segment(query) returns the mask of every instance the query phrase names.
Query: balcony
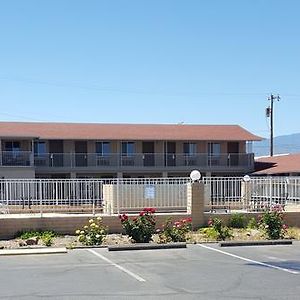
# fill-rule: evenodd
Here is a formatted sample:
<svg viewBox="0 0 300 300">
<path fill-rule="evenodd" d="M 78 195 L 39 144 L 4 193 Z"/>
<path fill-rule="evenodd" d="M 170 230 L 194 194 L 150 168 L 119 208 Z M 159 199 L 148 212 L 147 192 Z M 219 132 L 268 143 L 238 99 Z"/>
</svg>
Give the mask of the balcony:
<svg viewBox="0 0 300 300">
<path fill-rule="evenodd" d="M 122 170 L 147 169 L 188 170 L 192 168 L 211 169 L 215 170 L 252 169 L 254 165 L 254 154 L 224 154 L 216 156 L 213 155 L 203 154 L 188 155 L 184 154 L 167 154 L 161 153 L 157 154 L 147 153 L 142 154 L 140 153 L 132 154 L 125 156 L 118 153 L 109 155 L 101 155 L 94 153 L 48 153 L 46 154 L 34 156 L 34 165 L 38 168 L 86 168 L 104 170 Z"/>
</svg>

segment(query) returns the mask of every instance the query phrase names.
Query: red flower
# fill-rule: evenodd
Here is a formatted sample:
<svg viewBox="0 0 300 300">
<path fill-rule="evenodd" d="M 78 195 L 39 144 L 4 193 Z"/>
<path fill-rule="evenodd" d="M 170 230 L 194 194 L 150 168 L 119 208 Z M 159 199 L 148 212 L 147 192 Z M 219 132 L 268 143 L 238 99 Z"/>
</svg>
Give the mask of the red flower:
<svg viewBox="0 0 300 300">
<path fill-rule="evenodd" d="M 140 216 L 144 216 L 145 215 L 145 211 L 141 211 L 139 214 Z"/>
<path fill-rule="evenodd" d="M 155 208 L 147 207 L 149 208 L 145 208 L 142 210 L 146 213 L 155 213 L 156 209 L 155 211 Z"/>
<path fill-rule="evenodd" d="M 190 217 L 185 220 L 190 223 L 191 221 L 192 223 L 192 218 Z"/>
<path fill-rule="evenodd" d="M 119 215 L 119 217 L 122 223 L 123 222 L 124 222 L 128 220 L 128 216 L 125 214 L 121 215 Z"/>
</svg>

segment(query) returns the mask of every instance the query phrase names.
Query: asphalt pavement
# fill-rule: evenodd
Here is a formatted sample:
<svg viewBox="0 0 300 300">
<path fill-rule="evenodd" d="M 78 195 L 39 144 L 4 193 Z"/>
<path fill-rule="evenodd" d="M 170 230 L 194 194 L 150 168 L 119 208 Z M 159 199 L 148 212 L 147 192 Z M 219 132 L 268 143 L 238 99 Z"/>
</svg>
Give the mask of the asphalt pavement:
<svg viewBox="0 0 300 300">
<path fill-rule="evenodd" d="M 52 299 L 299 299 L 300 291 L 300 243 L 294 241 L 294 245 L 261 246 L 220 248 L 217 244 L 208 244 L 190 245 L 185 249 L 140 250 L 134 251 L 110 252 L 106 249 L 88 249 L 72 250 L 67 254 L 18 256 L 0 257 L 0 299 L 39 299 L 43 298 Z"/>
</svg>

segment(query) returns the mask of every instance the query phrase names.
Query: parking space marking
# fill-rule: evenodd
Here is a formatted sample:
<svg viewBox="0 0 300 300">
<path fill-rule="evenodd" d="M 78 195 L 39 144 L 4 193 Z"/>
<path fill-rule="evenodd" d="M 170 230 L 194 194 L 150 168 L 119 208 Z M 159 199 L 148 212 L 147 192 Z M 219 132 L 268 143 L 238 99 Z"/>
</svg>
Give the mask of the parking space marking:
<svg viewBox="0 0 300 300">
<path fill-rule="evenodd" d="M 299 272 L 289 269 L 283 268 L 269 264 L 253 260 L 243 257 L 227 252 L 217 249 L 216 249 L 212 247 L 206 246 L 202 244 L 198 244 L 198 246 L 199 246 L 206 249 L 221 253 L 221 254 L 229 256 L 245 261 L 259 265 L 260 265 L 278 270 L 290 273 L 298 276 Z"/>
<path fill-rule="evenodd" d="M 112 261 L 99 253 L 91 249 L 88 249 L 86 250 L 93 254 L 105 261 L 117 268 L 123 272 L 131 276 L 137 280 L 137 281 L 141 282 L 145 282 L 146 280 L 138 275 L 117 264 Z"/>
</svg>

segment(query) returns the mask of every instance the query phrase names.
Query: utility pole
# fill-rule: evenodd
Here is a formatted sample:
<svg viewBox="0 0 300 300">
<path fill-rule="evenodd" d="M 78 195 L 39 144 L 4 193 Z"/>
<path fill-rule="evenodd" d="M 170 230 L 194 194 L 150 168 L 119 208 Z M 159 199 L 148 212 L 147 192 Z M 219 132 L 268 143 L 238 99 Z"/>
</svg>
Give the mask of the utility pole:
<svg viewBox="0 0 300 300">
<path fill-rule="evenodd" d="M 275 96 L 272 93 L 269 98 L 268 96 L 268 100 L 270 101 L 270 105 L 266 110 L 266 116 L 269 117 L 270 117 L 270 156 L 273 156 L 273 127 L 274 109 L 274 100 L 280 101 L 280 97 L 279 95 Z"/>
</svg>

